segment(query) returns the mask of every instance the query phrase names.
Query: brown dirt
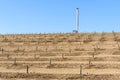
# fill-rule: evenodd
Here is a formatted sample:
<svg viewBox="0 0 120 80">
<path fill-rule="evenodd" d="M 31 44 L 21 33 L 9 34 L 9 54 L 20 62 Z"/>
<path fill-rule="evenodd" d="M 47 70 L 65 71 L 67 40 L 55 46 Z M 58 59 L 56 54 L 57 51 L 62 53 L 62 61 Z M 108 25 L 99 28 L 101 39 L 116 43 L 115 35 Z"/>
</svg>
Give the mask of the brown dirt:
<svg viewBox="0 0 120 80">
<path fill-rule="evenodd" d="M 4 35 L 0 35 L 0 80 L 31 80 L 81 80 L 120 80 L 120 56 L 119 45 L 120 33 L 115 33 L 116 37 L 117 35 L 117 40 L 115 40 L 113 34 L 111 33 L 103 33 L 105 34 L 97 33 L 82 33 L 76 34 L 68 33 L 66 34 L 28 34 Z M 80 76 L 80 66 L 82 63 L 82 76 Z M 27 64 L 29 68 L 29 74 L 27 74 Z M 14 64 L 15 62 L 15 57 L 16 59 L 16 64 Z M 93 52 L 94 54 L 94 59 L 93 56 Z M 89 61 L 91 61 L 90 63 L 89 65 Z"/>
</svg>

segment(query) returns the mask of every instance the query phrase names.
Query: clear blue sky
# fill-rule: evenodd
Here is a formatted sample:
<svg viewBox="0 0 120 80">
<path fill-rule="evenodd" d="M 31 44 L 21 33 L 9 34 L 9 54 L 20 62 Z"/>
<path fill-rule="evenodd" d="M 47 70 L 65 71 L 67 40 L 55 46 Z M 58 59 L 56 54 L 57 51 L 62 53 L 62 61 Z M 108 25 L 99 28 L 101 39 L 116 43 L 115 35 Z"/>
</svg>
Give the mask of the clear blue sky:
<svg viewBox="0 0 120 80">
<path fill-rule="evenodd" d="M 111 32 L 112 30 L 116 31 L 120 31 L 120 0 L 0 0 L 0 33 L 40 33 L 47 32 L 45 33 L 62 32 L 71 32 L 74 28 L 75 30 L 75 16 L 76 12 L 75 11 L 76 7 L 80 8 L 80 15 L 79 13 L 80 23 L 79 32 L 103 32 L 101 31 L 107 32 Z"/>
</svg>

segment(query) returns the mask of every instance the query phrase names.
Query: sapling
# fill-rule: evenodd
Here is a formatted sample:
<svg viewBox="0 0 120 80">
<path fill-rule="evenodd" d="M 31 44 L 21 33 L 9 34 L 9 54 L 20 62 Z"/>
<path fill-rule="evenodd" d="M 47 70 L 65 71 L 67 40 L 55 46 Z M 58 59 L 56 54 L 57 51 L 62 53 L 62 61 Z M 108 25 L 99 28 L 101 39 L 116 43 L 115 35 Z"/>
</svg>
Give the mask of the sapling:
<svg viewBox="0 0 120 80">
<path fill-rule="evenodd" d="M 114 38 L 115 41 L 118 41 L 118 39 L 114 31 L 112 31 Z"/>
<path fill-rule="evenodd" d="M 120 46 L 118 42 L 117 40 L 118 50 L 120 50 Z"/>
<path fill-rule="evenodd" d="M 80 66 L 80 76 L 82 76 L 82 63 Z"/>
<path fill-rule="evenodd" d="M 29 66 L 27 64 L 26 68 L 26 72 L 28 75 L 29 71 Z"/>
<path fill-rule="evenodd" d="M 34 54 L 34 59 L 36 59 L 36 54 Z"/>
<path fill-rule="evenodd" d="M 96 50 L 94 47 L 95 51 L 99 49 L 99 47 L 100 46 L 96 45 Z"/>
<path fill-rule="evenodd" d="M 3 55 L 4 49 L 2 47 L 2 51 L 1 49 L 2 52 L 2 56 Z"/>
<path fill-rule="evenodd" d="M 38 46 L 36 46 L 36 51 L 38 51 Z"/>
<path fill-rule="evenodd" d="M 47 43 L 47 41 L 45 37 L 45 46 Z"/>
<path fill-rule="evenodd" d="M 38 45 L 40 45 L 40 41 L 38 41 Z"/>
<path fill-rule="evenodd" d="M 94 58 L 95 53 L 94 51 L 92 55 L 93 57 Z"/>
<path fill-rule="evenodd" d="M 19 46 L 17 50 L 19 52 L 20 51 Z"/>
<path fill-rule="evenodd" d="M 89 68 L 91 64 L 91 59 L 89 57 Z"/>
<path fill-rule="evenodd" d="M 102 38 L 105 34 L 106 33 L 102 32 L 101 36 Z"/>
<path fill-rule="evenodd" d="M 69 52 L 70 54 L 72 52 L 70 47 Z"/>
<path fill-rule="evenodd" d="M 64 59 L 64 54 L 62 52 L 62 59 Z"/>
<path fill-rule="evenodd" d="M 101 35 L 100 41 L 103 42 L 105 41 L 105 36 L 104 38 L 105 33 L 103 31 Z"/>
<path fill-rule="evenodd" d="M 7 59 L 9 59 L 9 54 L 7 54 Z"/>
<path fill-rule="evenodd" d="M 96 49 L 94 47 L 94 51 L 92 55 L 94 59 L 95 56 L 96 50 Z"/>
<path fill-rule="evenodd" d="M 47 52 L 47 47 L 46 49 L 46 54 Z"/>
<path fill-rule="evenodd" d="M 55 49 L 56 51 L 58 48 L 56 44 Z"/>
<path fill-rule="evenodd" d="M 16 58 L 14 58 L 14 65 L 18 64 L 16 62 Z"/>
</svg>

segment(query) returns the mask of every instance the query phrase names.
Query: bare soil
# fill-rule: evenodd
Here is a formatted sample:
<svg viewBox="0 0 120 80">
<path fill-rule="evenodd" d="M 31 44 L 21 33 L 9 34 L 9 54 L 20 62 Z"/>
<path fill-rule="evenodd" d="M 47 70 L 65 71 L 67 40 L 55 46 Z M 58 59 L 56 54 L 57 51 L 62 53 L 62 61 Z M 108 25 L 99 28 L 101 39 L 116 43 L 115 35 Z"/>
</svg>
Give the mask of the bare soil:
<svg viewBox="0 0 120 80">
<path fill-rule="evenodd" d="M 8 35 L 10 34 L 4 35 L 0 35 L 0 80 L 120 80 L 120 43 L 120 33 L 115 33 L 115 37 L 112 33 L 81 33 L 75 34 L 71 33 L 68 33 L 64 34 L 16 34 Z M 82 74 L 80 76 L 80 70 Z"/>
</svg>

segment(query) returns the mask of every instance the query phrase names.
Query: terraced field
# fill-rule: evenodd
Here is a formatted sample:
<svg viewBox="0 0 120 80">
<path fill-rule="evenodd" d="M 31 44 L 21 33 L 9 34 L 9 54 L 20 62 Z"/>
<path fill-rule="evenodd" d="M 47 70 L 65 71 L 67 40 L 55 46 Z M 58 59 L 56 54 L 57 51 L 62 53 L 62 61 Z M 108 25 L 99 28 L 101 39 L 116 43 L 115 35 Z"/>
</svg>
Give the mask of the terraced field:
<svg viewBox="0 0 120 80">
<path fill-rule="evenodd" d="M 11 34 L 4 35 L 0 35 L 0 80 L 120 80 L 120 48 L 119 44 L 120 40 L 120 33 L 114 32 L 110 33 L 80 33 L 76 34 L 72 33 L 50 34 L 15 34 L 9 35 Z"/>
</svg>

